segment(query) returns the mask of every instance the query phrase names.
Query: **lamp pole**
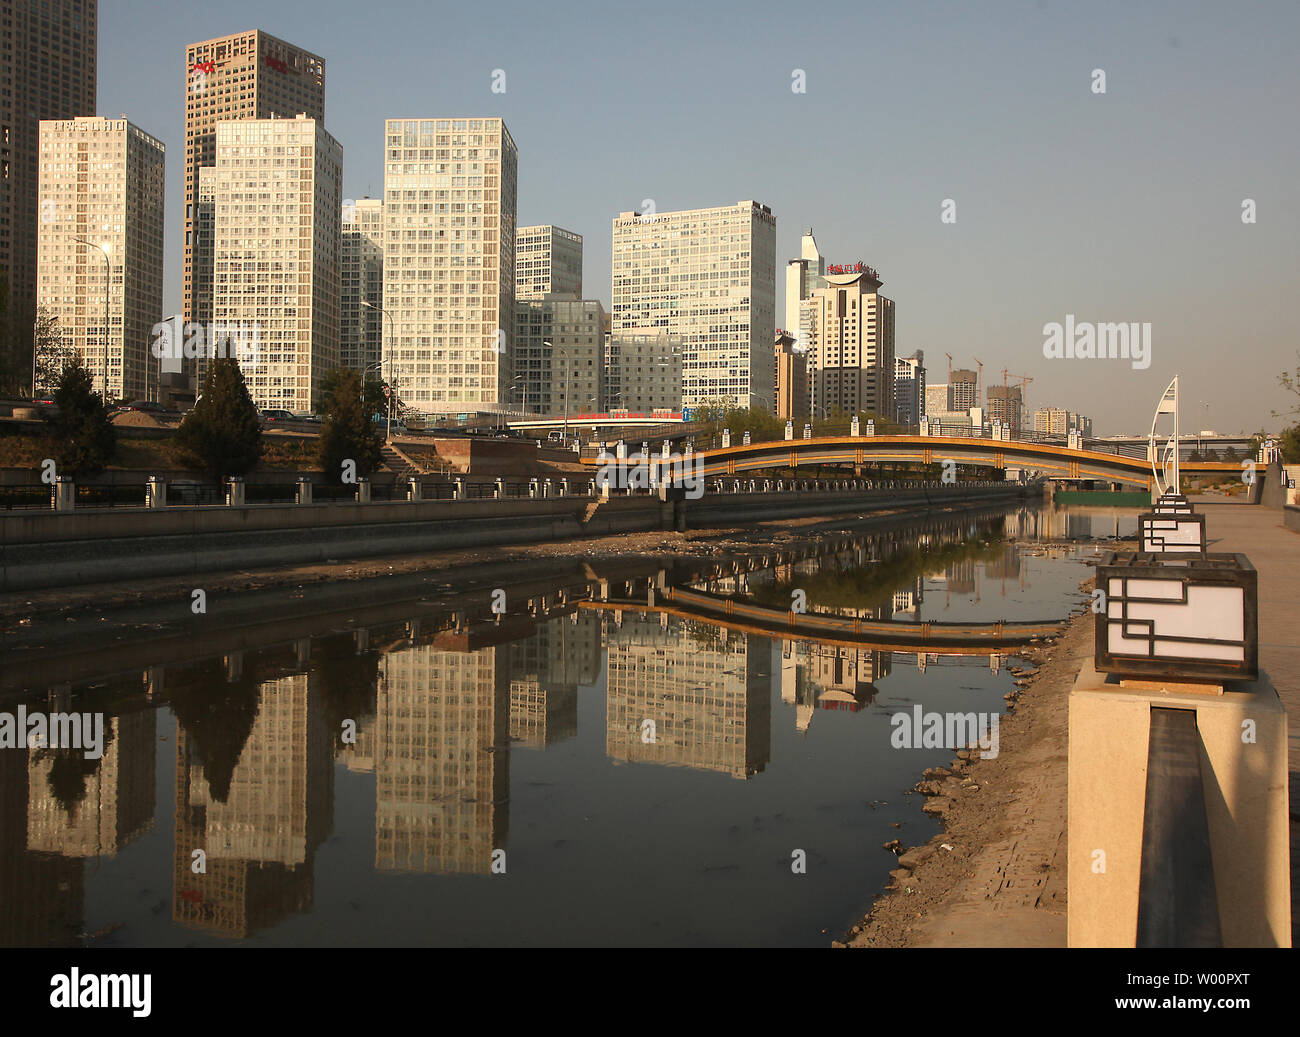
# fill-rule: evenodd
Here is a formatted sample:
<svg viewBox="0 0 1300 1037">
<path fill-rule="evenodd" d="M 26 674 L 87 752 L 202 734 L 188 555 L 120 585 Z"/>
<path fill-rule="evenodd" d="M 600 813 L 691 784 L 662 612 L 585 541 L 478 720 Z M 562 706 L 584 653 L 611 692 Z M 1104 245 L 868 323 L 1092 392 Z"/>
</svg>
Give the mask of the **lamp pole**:
<svg viewBox="0 0 1300 1037">
<path fill-rule="evenodd" d="M 73 239 L 78 243 L 98 250 L 105 262 L 105 291 L 103 337 L 104 361 L 103 365 L 104 371 L 103 401 L 107 406 L 108 400 L 108 370 L 110 294 L 111 274 L 111 263 L 107 244 L 98 244 L 82 238 Z"/>
<path fill-rule="evenodd" d="M 388 403 L 387 414 L 386 443 L 391 443 L 391 433 L 393 404 L 397 393 L 395 386 L 396 377 L 393 378 L 394 384 L 388 386 Z M 360 302 L 362 306 L 372 309 L 378 309 L 389 322 L 390 335 L 396 348 L 395 322 L 387 309 L 381 306 L 377 306 L 367 300 L 362 299 Z M 395 373 L 397 369 L 396 364 L 390 360 Z M 381 356 L 383 351 L 381 342 Z M 380 364 L 382 372 L 382 359 Z"/>
</svg>

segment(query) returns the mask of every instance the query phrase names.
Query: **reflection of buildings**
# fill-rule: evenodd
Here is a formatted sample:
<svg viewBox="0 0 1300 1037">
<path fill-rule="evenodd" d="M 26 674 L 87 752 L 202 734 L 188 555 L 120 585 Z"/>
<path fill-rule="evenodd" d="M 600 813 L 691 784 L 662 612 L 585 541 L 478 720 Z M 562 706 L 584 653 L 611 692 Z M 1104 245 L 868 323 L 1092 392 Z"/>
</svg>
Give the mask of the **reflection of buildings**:
<svg viewBox="0 0 1300 1037">
<path fill-rule="evenodd" d="M 984 572 L 986 579 L 1019 579 L 1021 571 L 1021 558 L 1018 546 L 1009 543 L 1002 545 L 1001 553 L 984 563 Z"/>
<path fill-rule="evenodd" d="M 66 809 L 56 794 L 52 781 L 55 759 L 52 755 L 30 754 L 29 784 L 30 796 L 27 817 L 27 848 L 74 857 L 112 856 L 153 826 L 155 805 L 155 757 L 156 715 L 154 709 L 146 709 L 105 719 L 104 752 L 93 771 L 84 777 L 84 794 Z"/>
<path fill-rule="evenodd" d="M 178 922 L 211 930 L 222 936 L 243 937 L 311 907 L 314 888 L 314 851 L 329 834 L 333 809 L 332 741 L 325 727 L 319 693 L 309 685 L 307 674 L 299 674 L 261 684 L 256 718 L 235 764 L 224 800 L 215 796 L 192 735 L 178 725 L 174 916 Z M 194 850 L 206 853 L 206 873 L 195 874 L 192 869 Z"/>
<path fill-rule="evenodd" d="M 504 847 L 507 829 L 509 701 L 508 647 L 488 647 L 475 652 L 442 651 L 428 645 L 390 651 L 381 658 L 374 760 L 377 779 L 376 834 L 376 867 L 397 871 L 489 873 L 493 849 Z"/>
<path fill-rule="evenodd" d="M 805 732 L 809 729 L 816 709 L 856 711 L 871 703 L 876 693 L 875 682 L 889 675 L 892 670 L 892 653 L 810 642 L 786 640 L 782 642 L 781 685 L 782 701 L 795 706 L 797 731 Z"/>
<path fill-rule="evenodd" d="M 78 946 L 84 911 L 84 864 L 81 859 L 33 852 L 27 846 L 29 791 L 29 752 L 6 748 L 0 751 L 0 946 Z"/>
<path fill-rule="evenodd" d="M 893 597 L 893 614 L 904 613 L 909 613 L 919 618 L 924 597 L 924 578 L 918 573 L 910 586 L 895 590 Z"/>
<path fill-rule="evenodd" d="M 542 623 L 533 635 L 508 645 L 510 665 L 510 740 L 531 748 L 543 748 L 577 734 L 578 684 L 591 685 L 598 679 L 601 654 L 600 615 L 587 611 L 576 611 L 569 616 Z"/>
<path fill-rule="evenodd" d="M 770 756 L 770 699 L 769 642 L 765 639 L 674 619 L 667 623 L 627 619 L 607 631 L 607 753 L 612 759 L 634 762 L 649 762 L 723 772 L 742 779 L 763 770 Z M 643 721 L 654 721 L 654 741 L 643 740 Z"/>
<path fill-rule="evenodd" d="M 954 594 L 969 594 L 975 592 L 976 572 L 976 566 L 974 560 L 964 560 L 949 565 L 945 570 L 945 579 L 948 592 Z"/>
</svg>

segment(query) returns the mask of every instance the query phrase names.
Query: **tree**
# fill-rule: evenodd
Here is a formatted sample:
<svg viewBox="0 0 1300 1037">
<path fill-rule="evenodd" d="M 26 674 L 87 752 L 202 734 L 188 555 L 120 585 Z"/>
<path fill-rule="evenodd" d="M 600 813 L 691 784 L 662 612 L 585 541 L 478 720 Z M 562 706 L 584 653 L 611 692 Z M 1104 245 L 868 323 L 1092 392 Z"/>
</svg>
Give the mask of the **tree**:
<svg viewBox="0 0 1300 1037">
<path fill-rule="evenodd" d="M 363 406 L 368 416 L 387 414 L 388 398 L 385 394 L 387 383 L 376 377 L 373 372 L 368 372 L 361 392 Z M 328 408 L 328 402 L 338 388 L 341 379 L 348 375 L 357 373 L 347 368 L 334 368 L 323 374 L 314 410 L 319 414 L 325 414 Z"/>
<path fill-rule="evenodd" d="M 1287 462 L 1300 462 L 1300 422 L 1285 428 L 1281 433 L 1279 445 Z M 1279 379 L 1281 386 L 1288 391 L 1300 397 L 1300 364 L 1294 374 L 1283 371 Z M 1300 405 L 1281 413 L 1274 411 L 1274 417 L 1288 417 L 1300 415 Z M 1296 354 L 1300 357 L 1300 351 Z"/>
<path fill-rule="evenodd" d="M 332 390 L 327 394 L 322 394 L 325 416 L 319 440 L 318 458 L 327 478 L 336 484 L 343 484 L 345 476 L 345 462 L 352 461 L 351 474 L 357 478 L 369 475 L 382 464 L 381 441 L 379 430 L 362 400 L 363 391 L 360 377 L 355 371 L 344 369 L 332 382 Z"/>
<path fill-rule="evenodd" d="M 59 473 L 79 477 L 96 475 L 106 467 L 115 452 L 116 436 L 101 394 L 92 391 L 92 376 L 79 357 L 74 356 L 61 370 L 53 394 L 55 407 L 44 416 L 50 427 L 54 444 L 54 455 Z"/>
<path fill-rule="evenodd" d="M 258 411 L 251 398 L 237 359 L 219 357 L 212 360 L 199 400 L 186 416 L 177 432 L 175 443 L 186 463 L 205 471 L 217 481 L 247 473 L 259 462 L 263 450 Z"/>
<path fill-rule="evenodd" d="M 57 383 L 66 365 L 77 355 L 75 350 L 68 344 L 57 318 L 46 307 L 41 307 L 38 312 L 34 336 L 35 380 L 33 392 L 37 395 L 50 391 Z"/>
</svg>

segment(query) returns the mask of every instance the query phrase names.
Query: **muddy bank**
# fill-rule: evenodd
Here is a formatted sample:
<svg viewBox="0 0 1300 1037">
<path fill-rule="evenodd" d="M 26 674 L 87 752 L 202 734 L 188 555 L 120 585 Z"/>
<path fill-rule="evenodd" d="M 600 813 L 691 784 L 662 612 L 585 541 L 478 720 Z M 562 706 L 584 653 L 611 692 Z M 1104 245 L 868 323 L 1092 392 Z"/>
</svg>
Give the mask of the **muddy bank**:
<svg viewBox="0 0 1300 1037">
<path fill-rule="evenodd" d="M 944 829 L 922 845 L 908 846 L 905 840 L 883 851 L 899 854 L 889 885 L 866 914 L 834 947 L 1009 946 L 1066 946 L 1066 809 L 1068 696 L 1082 661 L 1092 653 L 1093 618 L 1084 603 L 1077 606 L 1061 636 L 1017 653 L 1019 661 L 1008 668 L 1017 681 L 999 725 L 999 752 L 995 759 L 983 759 L 978 748 L 958 751 L 949 766 L 927 769 L 912 794 L 925 796 L 924 812 L 941 819 Z M 1080 584 L 1081 593 L 1092 588 L 1091 576 Z"/>
</svg>

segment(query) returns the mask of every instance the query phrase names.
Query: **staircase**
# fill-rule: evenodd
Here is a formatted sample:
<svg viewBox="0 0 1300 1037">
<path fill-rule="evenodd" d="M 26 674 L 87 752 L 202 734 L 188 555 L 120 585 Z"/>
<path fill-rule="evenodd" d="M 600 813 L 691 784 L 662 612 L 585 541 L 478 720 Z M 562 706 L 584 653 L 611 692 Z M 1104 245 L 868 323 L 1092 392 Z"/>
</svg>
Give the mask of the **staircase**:
<svg viewBox="0 0 1300 1037">
<path fill-rule="evenodd" d="M 426 474 L 418 464 L 392 444 L 384 444 L 381 448 L 381 454 L 385 466 L 393 472 L 399 481 L 420 476 Z"/>
</svg>

